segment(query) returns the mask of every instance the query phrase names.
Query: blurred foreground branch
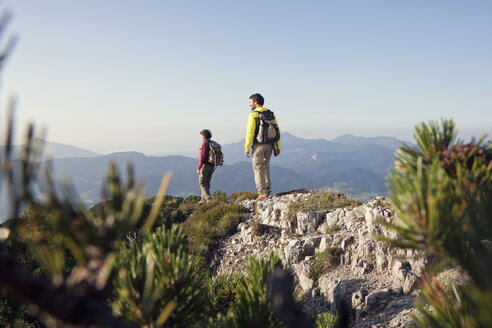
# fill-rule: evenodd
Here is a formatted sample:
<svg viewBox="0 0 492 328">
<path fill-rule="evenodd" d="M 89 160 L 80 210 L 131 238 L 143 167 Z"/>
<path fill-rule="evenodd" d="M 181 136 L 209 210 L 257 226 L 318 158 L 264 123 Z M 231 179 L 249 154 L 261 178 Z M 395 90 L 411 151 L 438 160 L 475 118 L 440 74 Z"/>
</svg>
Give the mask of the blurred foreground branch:
<svg viewBox="0 0 492 328">
<path fill-rule="evenodd" d="M 89 294 L 83 295 L 77 295 L 64 285 L 56 286 L 45 278 L 34 276 L 31 272 L 24 269 L 14 258 L 4 255 L 0 255 L 0 279 L 1 285 L 6 286 L 11 293 L 18 297 L 28 301 L 35 306 L 36 311 L 33 314 L 43 317 L 43 312 L 67 324 L 72 324 L 76 326 L 82 325 L 86 326 L 119 327 L 125 328 L 129 326 L 122 317 L 117 318 L 113 316 L 105 300 L 98 297 L 93 297 Z M 49 318 L 44 318 L 45 323 Z"/>
</svg>

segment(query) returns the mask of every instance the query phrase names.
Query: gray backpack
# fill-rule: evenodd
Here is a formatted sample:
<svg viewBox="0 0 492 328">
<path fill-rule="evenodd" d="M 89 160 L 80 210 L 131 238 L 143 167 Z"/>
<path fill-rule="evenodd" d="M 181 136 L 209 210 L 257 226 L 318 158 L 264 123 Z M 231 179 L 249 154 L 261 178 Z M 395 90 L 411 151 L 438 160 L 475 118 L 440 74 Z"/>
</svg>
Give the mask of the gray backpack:
<svg viewBox="0 0 492 328">
<path fill-rule="evenodd" d="M 216 167 L 220 165 L 221 166 L 222 166 L 224 161 L 223 158 L 223 154 L 221 150 L 221 145 L 213 140 L 209 140 L 209 157 L 208 162 L 212 164 Z"/>
<path fill-rule="evenodd" d="M 265 112 L 260 112 L 258 125 L 259 124 L 258 132 L 256 136 L 256 141 L 261 144 L 268 144 L 276 142 L 280 139 L 280 132 L 277 124 L 275 124 L 275 116 L 273 112 L 269 110 L 263 111 Z"/>
</svg>

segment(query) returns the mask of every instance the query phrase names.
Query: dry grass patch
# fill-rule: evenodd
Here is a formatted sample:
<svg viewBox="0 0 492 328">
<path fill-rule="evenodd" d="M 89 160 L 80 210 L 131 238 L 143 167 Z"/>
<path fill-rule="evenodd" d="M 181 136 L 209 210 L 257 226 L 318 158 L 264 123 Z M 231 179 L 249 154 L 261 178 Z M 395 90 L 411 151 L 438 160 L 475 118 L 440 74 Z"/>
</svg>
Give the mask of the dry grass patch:
<svg viewBox="0 0 492 328">
<path fill-rule="evenodd" d="M 301 201 L 292 202 L 289 206 L 289 211 L 287 217 L 288 220 L 292 220 L 296 214 L 300 211 L 304 210 L 311 211 L 324 211 L 328 212 L 337 208 L 345 208 L 352 209 L 356 207 L 361 205 L 362 203 L 354 199 L 345 197 L 345 195 L 341 193 L 335 192 L 321 192 L 317 191 L 312 193 L 305 199 Z"/>
</svg>

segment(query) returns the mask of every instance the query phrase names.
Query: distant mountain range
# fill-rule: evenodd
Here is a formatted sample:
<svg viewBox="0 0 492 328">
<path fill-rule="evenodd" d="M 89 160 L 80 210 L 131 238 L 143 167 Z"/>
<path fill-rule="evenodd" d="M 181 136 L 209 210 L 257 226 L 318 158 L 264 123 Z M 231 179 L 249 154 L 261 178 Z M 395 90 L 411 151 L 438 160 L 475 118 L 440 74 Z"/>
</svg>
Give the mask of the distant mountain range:
<svg viewBox="0 0 492 328">
<path fill-rule="evenodd" d="M 343 135 L 330 141 L 323 139 L 302 139 L 284 131 L 281 141 L 282 145 L 280 156 L 272 158 L 271 167 L 272 189 L 274 193 L 300 188 L 319 189 L 336 189 L 360 199 L 365 199 L 378 195 L 387 195 L 385 180 L 387 172 L 393 165 L 394 153 L 403 141 L 390 137 L 377 137 L 371 138 Z M 86 150 L 71 146 L 48 142 L 46 148 L 52 148 L 55 177 L 61 186 L 63 179 L 69 176 L 82 201 L 89 206 L 99 202 L 102 183 L 110 161 L 114 161 L 124 177 L 126 161 L 133 161 L 137 179 L 143 182 L 148 194 L 156 194 L 162 177 L 167 172 L 172 172 L 173 176 L 168 191 L 170 195 L 186 197 L 191 194 L 199 195 L 198 177 L 196 173 L 197 159 L 183 156 L 149 156 L 136 152 L 125 152 L 102 155 Z M 212 181 L 211 191 L 222 190 L 228 194 L 238 191 L 255 191 L 255 187 L 251 162 L 244 155 L 244 140 L 235 143 L 222 145 L 226 164 L 216 169 Z M 7 216 L 5 200 L 0 200 L 0 217 Z"/>
<path fill-rule="evenodd" d="M 62 144 L 53 142 L 49 142 L 38 138 L 33 139 L 33 144 L 44 144 L 44 153 L 45 155 L 54 159 L 65 158 L 78 158 L 87 157 L 89 158 L 101 156 L 103 155 L 89 150 L 88 150 L 69 145 Z M 24 145 L 14 145 L 11 150 L 14 155 L 14 158 L 20 158 Z M 1 156 L 3 156 L 4 150 L 4 146 L 0 146 Z"/>
</svg>

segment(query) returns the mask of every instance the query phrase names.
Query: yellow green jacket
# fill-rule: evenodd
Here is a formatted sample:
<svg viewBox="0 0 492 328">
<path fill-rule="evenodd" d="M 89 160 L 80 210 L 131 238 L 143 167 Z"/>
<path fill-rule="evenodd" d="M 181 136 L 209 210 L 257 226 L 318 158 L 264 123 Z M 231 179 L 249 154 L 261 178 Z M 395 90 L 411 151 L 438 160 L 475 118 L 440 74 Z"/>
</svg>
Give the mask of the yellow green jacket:
<svg viewBox="0 0 492 328">
<path fill-rule="evenodd" d="M 258 107 L 249 114 L 247 125 L 246 134 L 245 147 L 244 145 L 245 152 L 249 152 L 249 150 L 253 142 L 255 135 L 256 126 L 260 113 L 265 111 L 268 109 L 265 107 Z M 274 145 L 275 148 L 280 150 L 280 140 L 278 140 Z M 278 127 L 278 123 L 276 117 L 275 116 L 275 122 Z"/>
</svg>

